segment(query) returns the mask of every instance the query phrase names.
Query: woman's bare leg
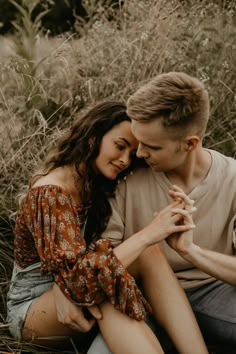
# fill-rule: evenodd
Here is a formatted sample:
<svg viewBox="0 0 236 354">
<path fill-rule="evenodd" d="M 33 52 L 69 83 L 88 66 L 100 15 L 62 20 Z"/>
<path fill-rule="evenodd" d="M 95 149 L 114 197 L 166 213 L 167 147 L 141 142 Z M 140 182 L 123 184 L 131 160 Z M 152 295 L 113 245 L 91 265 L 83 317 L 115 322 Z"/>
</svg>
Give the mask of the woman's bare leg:
<svg viewBox="0 0 236 354">
<path fill-rule="evenodd" d="M 166 259 L 158 246 L 153 246 L 146 250 L 134 265 L 141 274 L 145 294 L 153 308 L 154 315 L 167 331 L 171 337 L 176 347 L 181 354 L 191 353 L 203 354 L 208 353 L 193 313 L 185 294 L 178 282 Z M 60 323 L 57 319 L 56 309 L 52 291 L 53 290 L 49 290 L 33 303 L 28 312 L 23 331 L 23 338 L 29 340 L 39 337 L 52 336 L 81 336 L 81 333 L 74 331 L 69 327 Z M 136 331 L 140 337 L 140 342 L 146 343 L 152 347 L 153 353 L 163 353 L 163 352 L 151 331 L 146 325 L 135 321 L 117 311 L 110 305 L 114 312 L 114 317 L 110 316 L 110 312 L 108 312 L 108 316 L 99 322 L 104 336 L 110 346 L 115 349 L 114 353 L 122 353 L 119 349 L 119 344 L 123 345 L 124 338 L 128 338 L 132 351 L 133 343 L 129 339 L 134 339 L 135 349 L 134 353 L 137 353 L 137 338 Z M 110 307 L 104 305 L 103 311 Z M 128 329 L 123 330 L 127 325 Z M 139 342 L 138 347 L 142 348 Z M 152 351 L 145 351 L 151 354 Z"/>
<path fill-rule="evenodd" d="M 132 319 L 128 316 L 115 309 L 114 306 L 109 303 L 105 303 L 100 305 L 103 317 L 103 319 L 98 321 L 102 333 L 113 354 L 141 354 L 145 353 L 152 354 L 163 354 L 163 351 L 156 337 L 144 321 L 137 321 Z M 54 343 L 53 338 L 48 341 L 44 338 L 47 337 L 69 336 L 78 339 L 75 341 L 79 343 L 78 336 L 81 341 L 84 334 L 73 330 L 69 327 L 58 322 L 57 318 L 56 309 L 52 289 L 47 291 L 34 302 L 30 308 L 27 314 L 23 330 L 23 339 L 39 344 L 54 346 L 58 341 L 58 337 Z"/>
<path fill-rule="evenodd" d="M 61 323 L 57 320 L 57 316 L 55 304 L 52 289 L 50 289 L 43 294 L 32 304 L 27 313 L 22 334 L 23 339 L 33 341 L 38 337 L 63 336 L 71 336 L 76 334 L 77 332 L 73 330 L 68 326 Z"/>
<path fill-rule="evenodd" d="M 113 354 L 142 354 L 146 353 L 151 354 L 164 354 L 159 342 L 151 330 L 144 321 L 137 321 L 122 313 L 114 308 L 114 306 L 109 303 L 105 303 L 99 306 L 103 315 L 103 319 L 98 321 L 99 326 L 103 336 L 110 349 Z"/>
<path fill-rule="evenodd" d="M 159 246 L 155 245 L 156 246 L 149 247 L 140 257 L 138 261 L 138 270 L 140 274 L 145 296 L 150 303 L 152 307 L 154 315 L 170 336 L 180 354 L 204 354 L 208 353 L 206 346 L 191 307 L 183 289 L 181 287 L 176 277 Z M 137 262 L 135 266 L 137 269 Z"/>
</svg>

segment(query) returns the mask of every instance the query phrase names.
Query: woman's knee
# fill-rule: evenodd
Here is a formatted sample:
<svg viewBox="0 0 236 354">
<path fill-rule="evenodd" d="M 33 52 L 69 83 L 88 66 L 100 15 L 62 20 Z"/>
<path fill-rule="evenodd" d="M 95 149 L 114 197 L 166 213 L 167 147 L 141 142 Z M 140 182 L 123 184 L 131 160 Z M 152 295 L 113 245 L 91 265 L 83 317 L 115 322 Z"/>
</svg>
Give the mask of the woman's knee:
<svg viewBox="0 0 236 354">
<path fill-rule="evenodd" d="M 133 262 L 133 263 L 128 269 L 129 273 L 137 280 L 138 280 L 142 279 L 143 275 L 144 275 L 152 270 L 155 264 L 158 264 L 159 267 L 162 264 L 168 264 L 168 263 L 164 254 L 159 245 L 158 244 L 149 247 L 139 256 L 137 260 Z"/>
<path fill-rule="evenodd" d="M 168 264 L 167 260 L 163 252 L 158 244 L 149 247 L 145 250 L 139 258 L 139 264 L 140 274 L 144 274 L 142 273 L 148 271 L 152 270 L 155 265 L 161 266 L 161 264 Z"/>
</svg>

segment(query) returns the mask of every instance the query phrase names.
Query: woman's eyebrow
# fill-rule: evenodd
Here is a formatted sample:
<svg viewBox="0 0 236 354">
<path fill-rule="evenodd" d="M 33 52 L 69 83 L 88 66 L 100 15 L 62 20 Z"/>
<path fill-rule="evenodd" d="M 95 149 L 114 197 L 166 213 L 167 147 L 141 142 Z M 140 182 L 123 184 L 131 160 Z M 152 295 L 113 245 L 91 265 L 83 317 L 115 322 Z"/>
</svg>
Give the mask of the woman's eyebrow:
<svg viewBox="0 0 236 354">
<path fill-rule="evenodd" d="M 117 138 L 123 141 L 129 146 L 131 146 L 130 142 L 126 139 L 122 137 L 119 137 Z"/>
</svg>

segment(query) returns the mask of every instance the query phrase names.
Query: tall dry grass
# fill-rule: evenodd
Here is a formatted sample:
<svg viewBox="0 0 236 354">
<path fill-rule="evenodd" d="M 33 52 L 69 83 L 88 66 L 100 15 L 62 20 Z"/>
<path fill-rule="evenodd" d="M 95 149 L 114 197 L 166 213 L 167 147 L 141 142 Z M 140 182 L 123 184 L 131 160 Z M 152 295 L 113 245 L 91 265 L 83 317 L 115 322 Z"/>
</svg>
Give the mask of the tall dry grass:
<svg viewBox="0 0 236 354">
<path fill-rule="evenodd" d="M 6 304 L 5 296 L 10 278 L 13 259 L 12 245 L 14 221 L 17 208 L 17 195 L 27 183 L 29 176 L 61 130 L 66 128 L 80 112 L 101 100 L 112 99 L 120 99 L 126 101 L 130 94 L 156 74 L 166 71 L 184 71 L 203 80 L 210 92 L 211 106 L 211 115 L 208 131 L 205 138 L 205 145 L 220 151 L 230 156 L 236 157 L 236 72 L 235 68 L 236 48 L 236 6 L 233 1 L 197 0 L 186 1 L 144 0 L 140 1 L 130 0 L 119 10 L 106 10 L 101 7 L 94 18 L 79 29 L 79 33 L 66 33 L 53 39 L 46 36 L 31 20 L 28 12 L 22 14 L 22 19 L 28 16 L 28 27 L 26 32 L 22 21 L 14 38 L 9 40 L 10 50 L 5 50 L 0 65 L 1 84 L 0 89 L 0 137 L 1 141 L 0 158 L 0 246 L 1 321 L 0 330 L 3 334 L 0 340 L 0 350 L 7 347 L 10 342 L 4 339 Z M 11 344 L 11 348 L 16 348 L 15 344 Z"/>
</svg>

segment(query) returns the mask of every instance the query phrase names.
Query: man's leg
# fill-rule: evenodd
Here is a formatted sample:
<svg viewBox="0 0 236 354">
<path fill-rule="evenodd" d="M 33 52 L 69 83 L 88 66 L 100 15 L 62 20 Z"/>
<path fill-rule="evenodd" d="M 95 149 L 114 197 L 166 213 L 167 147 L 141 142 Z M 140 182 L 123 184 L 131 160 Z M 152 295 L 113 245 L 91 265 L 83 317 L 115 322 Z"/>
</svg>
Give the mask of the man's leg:
<svg viewBox="0 0 236 354">
<path fill-rule="evenodd" d="M 236 287 L 216 280 L 215 282 L 208 284 L 196 289 L 186 291 L 188 297 L 198 321 L 201 331 L 207 342 L 211 343 L 220 342 L 224 343 L 228 345 L 236 346 Z"/>
<path fill-rule="evenodd" d="M 214 282 L 191 290 L 187 290 L 186 293 L 198 321 L 198 323 L 202 333 L 208 344 L 215 344 L 216 342 L 223 343 L 235 349 L 236 343 L 236 287 L 219 281 Z M 173 345 L 168 335 L 165 331 L 157 322 L 153 317 L 149 316 L 146 321 L 149 326 L 158 338 L 165 351 L 170 350 Z"/>
</svg>

